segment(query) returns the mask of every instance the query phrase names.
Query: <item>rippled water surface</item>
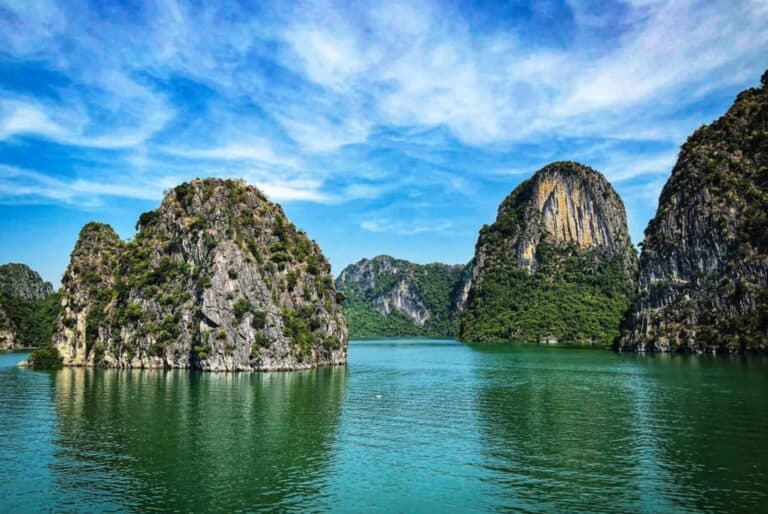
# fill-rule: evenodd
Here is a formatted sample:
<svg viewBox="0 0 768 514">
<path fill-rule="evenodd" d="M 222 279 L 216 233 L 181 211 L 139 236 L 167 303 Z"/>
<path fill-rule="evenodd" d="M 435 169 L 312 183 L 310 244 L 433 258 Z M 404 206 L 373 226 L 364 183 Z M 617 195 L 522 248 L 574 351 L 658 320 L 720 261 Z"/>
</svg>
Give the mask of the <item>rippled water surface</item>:
<svg viewBox="0 0 768 514">
<path fill-rule="evenodd" d="M 209 374 L 185 371 L 129 371 L 78 369 L 42 373 L 15 367 L 25 354 L 0 354 L 0 511 L 197 511 L 472 512 L 517 510 L 535 512 L 768 512 L 768 359 L 750 358 L 618 355 L 607 351 L 527 346 L 469 346 L 446 340 L 376 340 L 351 343 L 349 366 L 305 372 L 248 374 Z"/>
</svg>

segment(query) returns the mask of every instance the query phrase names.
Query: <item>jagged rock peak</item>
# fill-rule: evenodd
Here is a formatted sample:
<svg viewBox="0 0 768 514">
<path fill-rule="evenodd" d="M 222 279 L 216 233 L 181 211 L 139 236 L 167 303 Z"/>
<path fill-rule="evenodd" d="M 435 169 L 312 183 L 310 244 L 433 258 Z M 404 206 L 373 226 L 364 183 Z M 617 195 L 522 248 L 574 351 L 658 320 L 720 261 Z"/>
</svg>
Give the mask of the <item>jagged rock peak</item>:
<svg viewBox="0 0 768 514">
<path fill-rule="evenodd" d="M 299 369 L 346 362 L 347 329 L 335 291 L 329 265 L 316 243 L 289 222 L 279 205 L 269 202 L 258 189 L 241 181 L 217 179 L 195 180 L 178 186 L 166 194 L 159 209 L 141 214 L 137 224 L 138 233 L 133 241 L 123 242 L 110 226 L 92 222 L 82 230 L 63 281 L 63 308 L 54 339 L 67 365 L 95 365 L 115 367 L 189 367 L 207 370 L 250 370 Z"/>
<path fill-rule="evenodd" d="M 552 163 L 537 171 L 532 178 L 519 185 L 500 205 L 495 227 L 506 235 L 512 236 L 512 243 L 516 243 L 516 258 L 519 266 L 531 270 L 537 267 L 536 252 L 539 241 L 543 239 L 554 245 L 575 245 L 581 250 L 596 248 L 610 255 L 618 253 L 627 255 L 627 265 L 631 266 L 634 259 L 627 227 L 624 206 L 619 196 L 601 173 L 589 167 L 571 161 L 562 161 Z"/>
<path fill-rule="evenodd" d="M 426 264 L 418 264 L 402 259 L 398 259 L 388 255 L 379 255 L 370 259 L 364 258 L 355 263 L 348 266 L 342 270 L 337 279 L 337 283 L 346 285 L 348 287 L 354 287 L 358 286 L 366 288 L 375 286 L 377 276 L 397 274 L 402 271 L 407 272 L 411 272 L 415 270 L 442 269 L 450 272 L 463 269 L 466 265 L 451 265 L 437 262 Z"/>
<path fill-rule="evenodd" d="M 17 263 L 9 263 L 0 266 L 0 293 L 7 295 L 9 297 L 27 300 L 42 300 L 53 294 L 53 287 L 51 283 L 43 280 L 38 273 L 25 264 Z"/>
<path fill-rule="evenodd" d="M 762 86 L 741 92 L 726 114 L 712 123 L 696 130 L 683 145 L 670 178 L 661 192 L 657 213 L 646 229 L 638 276 L 638 295 L 626 319 L 622 339 L 616 344 L 619 349 L 642 351 L 741 352 L 768 350 L 768 71 L 762 75 Z"/>
<path fill-rule="evenodd" d="M 618 322 L 629 301 L 637 259 L 629 237 L 623 203 L 608 181 L 596 170 L 574 162 L 563 161 L 547 165 L 521 184 L 501 203 L 495 223 L 481 228 L 469 280 L 460 306 L 464 312 L 460 338 L 472 341 L 514 340 L 527 341 L 565 339 L 574 341 L 609 342 L 618 334 Z M 581 307 L 600 298 L 606 299 L 597 303 L 591 313 Z"/>
</svg>

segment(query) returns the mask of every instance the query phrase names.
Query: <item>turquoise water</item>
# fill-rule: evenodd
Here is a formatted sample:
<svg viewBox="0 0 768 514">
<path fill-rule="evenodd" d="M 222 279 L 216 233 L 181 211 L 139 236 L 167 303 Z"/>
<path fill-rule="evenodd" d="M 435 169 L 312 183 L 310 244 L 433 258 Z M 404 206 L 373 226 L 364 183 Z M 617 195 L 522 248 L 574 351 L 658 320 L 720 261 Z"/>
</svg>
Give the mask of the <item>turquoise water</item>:
<svg viewBox="0 0 768 514">
<path fill-rule="evenodd" d="M 768 360 L 760 358 L 617 355 L 607 351 L 533 346 L 469 346 L 446 340 L 379 340 L 352 342 L 348 367 L 293 373 L 213 374 L 185 371 L 134 371 L 75 369 L 41 372 L 14 367 L 24 354 L 0 354 L 0 511 L 182 511 L 487 512 L 516 510 L 534 512 L 768 512 Z"/>
</svg>

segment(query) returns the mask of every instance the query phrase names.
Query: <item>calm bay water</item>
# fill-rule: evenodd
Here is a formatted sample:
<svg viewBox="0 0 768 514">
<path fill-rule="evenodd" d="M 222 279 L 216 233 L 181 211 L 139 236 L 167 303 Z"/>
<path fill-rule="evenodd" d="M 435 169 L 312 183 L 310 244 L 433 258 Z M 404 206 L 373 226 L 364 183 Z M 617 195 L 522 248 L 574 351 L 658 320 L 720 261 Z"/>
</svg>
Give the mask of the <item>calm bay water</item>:
<svg viewBox="0 0 768 514">
<path fill-rule="evenodd" d="M 24 354 L 0 354 L 0 511 L 198 511 L 471 512 L 517 510 L 535 512 L 768 512 L 768 359 L 760 358 L 621 355 L 606 351 L 528 346 L 469 346 L 446 340 L 378 340 L 351 342 L 349 366 L 294 373 L 216 374 L 182 371 L 129 371 L 78 369 L 38 372 L 14 367 Z"/>
</svg>

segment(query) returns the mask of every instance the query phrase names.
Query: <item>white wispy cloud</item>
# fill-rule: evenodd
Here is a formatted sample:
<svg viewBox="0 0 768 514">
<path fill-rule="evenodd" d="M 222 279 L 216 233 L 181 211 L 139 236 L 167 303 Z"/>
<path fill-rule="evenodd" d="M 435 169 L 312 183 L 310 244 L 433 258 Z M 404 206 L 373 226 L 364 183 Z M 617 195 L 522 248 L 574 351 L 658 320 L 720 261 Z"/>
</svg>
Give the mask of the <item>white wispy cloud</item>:
<svg viewBox="0 0 768 514">
<path fill-rule="evenodd" d="M 164 192 L 183 181 L 193 179 L 194 175 L 173 178 L 163 177 L 158 178 L 146 177 L 139 179 L 137 175 L 130 176 L 127 180 L 116 180 L 111 177 L 108 181 L 83 178 L 56 178 L 37 171 L 4 165 L 0 165 L 0 201 L 11 201 L 15 199 L 23 199 L 29 203 L 40 203 L 57 202 L 90 208 L 102 204 L 101 197 L 117 197 L 141 200 L 160 200 Z M 247 172 L 236 174 L 223 173 L 219 175 L 226 178 L 243 178 L 259 188 L 273 201 L 308 201 L 320 203 L 332 203 L 339 200 L 321 191 L 321 182 L 309 180 L 278 180 L 271 178 L 265 178 L 259 173 L 251 174 Z"/>
<path fill-rule="evenodd" d="M 607 158 L 602 160 L 600 167 L 608 180 L 612 182 L 619 182 L 642 176 L 649 176 L 668 175 L 675 163 L 679 152 L 675 151 L 666 151 L 648 156 L 629 155 L 623 153 L 609 154 Z"/>
<path fill-rule="evenodd" d="M 732 2 L 637 0 L 621 2 L 620 8 L 596 10 L 590 2 L 570 0 L 566 16 L 573 20 L 572 39 L 554 44 L 536 42 L 527 26 L 503 22 L 478 28 L 475 18 L 447 3 L 395 0 L 384 9 L 374 2 L 311 1 L 292 4 L 264 3 L 249 11 L 243 6 L 196 5 L 168 0 L 145 6 L 148 15 L 140 20 L 120 8 L 98 15 L 84 6 L 76 15 L 57 2 L 0 2 L 0 48 L 14 62 L 27 62 L 65 78 L 43 96 L 0 90 L 0 143 L 34 137 L 85 150 L 111 150 L 107 179 L 69 178 L 54 186 L 29 175 L 12 179 L 18 188 L 5 188 L 4 197 L 30 195 L 35 186 L 46 199 L 66 201 L 74 195 L 152 197 L 173 181 L 211 174 L 246 177 L 278 200 L 333 204 L 379 198 L 400 188 L 406 195 L 421 195 L 426 188 L 452 193 L 471 193 L 486 176 L 530 173 L 550 158 L 582 158 L 616 182 L 644 177 L 652 182 L 672 167 L 676 147 L 693 128 L 705 120 L 683 109 L 728 85 L 757 79 L 768 49 L 768 7 L 761 0 L 737 0 Z M 452 141 L 433 141 L 432 129 L 443 129 L 464 146 L 459 158 L 450 155 L 456 146 Z M 548 147 L 547 153 L 525 147 L 517 160 L 507 157 L 510 147 L 523 142 Z M 561 141 L 597 139 L 592 152 L 579 152 Z M 654 141 L 653 150 L 621 148 L 631 141 Z M 487 158 L 479 164 L 460 164 L 470 150 Z M 406 230 L 373 222 L 365 230 Z M 380 128 L 398 133 L 381 143 Z M 343 153 L 351 147 L 365 147 L 369 152 Z M 601 155 L 599 140 L 611 139 Z M 407 158 L 422 163 L 411 170 Z"/>
<path fill-rule="evenodd" d="M 321 114 L 301 109 L 293 108 L 289 109 L 282 109 L 274 115 L 284 129 L 306 152 L 328 152 L 349 144 L 364 142 L 368 136 L 371 126 L 371 122 L 365 120 L 363 116 L 346 118 L 341 118 L 325 113 Z"/>
<path fill-rule="evenodd" d="M 744 72 L 745 62 L 759 60 L 768 41 L 764 27 L 768 19 L 763 2 L 743 1 L 727 4 L 691 0 L 671 2 L 627 2 L 628 10 L 622 22 L 629 29 L 620 36 L 616 48 L 606 48 L 596 57 L 594 48 L 539 48 L 525 45 L 514 30 L 501 28 L 489 33 L 474 32 L 462 14 L 429 2 L 394 2 L 383 11 L 371 3 L 350 10 L 347 4 L 323 3 L 293 10 L 291 19 L 277 18 L 275 26 L 268 29 L 258 24 L 235 24 L 226 32 L 216 21 L 217 9 L 189 14 L 189 8 L 172 1 L 157 10 L 159 20 L 147 39 L 158 46 L 149 51 L 144 43 L 112 53 L 105 49 L 80 73 L 104 85 L 120 102 L 135 95 L 146 96 L 141 87 L 117 71 L 97 73 L 89 69 L 106 67 L 188 73 L 198 78 L 206 75 L 213 84 L 233 93 L 254 95 L 262 101 L 270 84 L 247 70 L 249 53 L 271 38 L 278 37 L 291 51 L 275 51 L 272 57 L 321 88 L 292 94 L 285 92 L 264 105 L 295 141 L 308 151 L 326 151 L 346 144 L 364 141 L 374 124 L 449 126 L 461 139 L 477 145 L 529 137 L 533 134 L 554 131 L 559 134 L 595 132 L 622 125 L 634 119 L 633 107 L 652 98 L 651 109 L 669 92 L 699 89 L 717 74 L 719 83 Z M 578 2 L 571 2 L 573 17 L 582 28 L 597 24 L 594 12 Z M 27 53 L 40 50 L 41 42 L 18 36 L 8 38 Z M 22 23 L 37 35 L 55 17 L 48 15 L 33 23 Z M 203 45 L 188 36 L 197 33 L 214 34 Z M 596 124 L 592 117 L 610 109 L 612 115 Z M 92 38 L 84 37 L 87 52 L 94 52 Z M 27 9 L 17 19 L 33 18 Z"/>
<path fill-rule="evenodd" d="M 750 62 L 759 62 L 768 42 L 768 33 L 762 29 L 768 22 L 764 10 L 753 2 L 715 3 L 698 1 L 632 2 L 622 22 L 630 28 L 617 39 L 618 47 L 601 49 L 603 54 L 595 56 L 595 48 L 540 49 L 522 44 L 518 33 L 502 30 L 489 34 L 473 32 L 464 17 L 450 17 L 451 11 L 431 8 L 429 4 L 397 4 L 403 15 L 394 18 L 410 20 L 402 26 L 382 20 L 378 9 L 355 14 L 364 21 L 328 29 L 324 20 L 304 21 L 286 30 L 285 37 L 295 52 L 286 63 L 314 82 L 345 97 L 339 103 L 348 120 L 360 115 L 384 123 L 399 125 L 449 126 L 463 141 L 480 145 L 529 138 L 538 134 L 576 135 L 601 134 L 621 128 L 628 133 L 643 133 L 682 98 L 691 102 L 690 93 L 716 77 L 729 77 Z M 579 1 L 571 3 L 578 23 L 594 23 Z M 637 110 L 641 105 L 646 116 L 638 120 Z M 341 8 L 333 12 L 342 20 Z"/>
<path fill-rule="evenodd" d="M 35 100 L 15 98 L 7 94 L 0 97 L 0 141 L 11 139 L 17 136 L 35 136 L 68 145 L 100 149 L 134 148 L 143 144 L 166 125 L 173 115 L 173 110 L 162 100 L 153 96 L 120 99 L 119 105 L 100 104 L 94 108 L 76 98 L 68 103 L 39 102 Z M 102 91 L 101 95 L 111 97 L 111 102 L 115 102 L 115 97 Z"/>
<path fill-rule="evenodd" d="M 224 146 L 205 148 L 181 148 L 177 147 L 163 148 L 158 150 L 172 156 L 184 158 L 190 160 L 235 161 L 256 161 L 268 164 L 293 168 L 300 167 L 299 159 L 278 153 L 272 150 L 269 142 L 261 139 L 256 141 L 243 141 Z"/>
<path fill-rule="evenodd" d="M 34 134 L 54 138 L 54 139 L 64 137 L 65 131 L 60 125 L 50 118 L 46 112 L 38 106 L 20 101 L 8 99 L 0 99 L 0 140 L 6 139 L 16 135 Z"/>
<path fill-rule="evenodd" d="M 371 219 L 360 222 L 360 227 L 364 230 L 376 233 L 385 233 L 408 236 L 421 234 L 431 232 L 444 232 L 452 227 L 452 222 L 445 220 L 424 220 L 402 221 L 395 221 L 387 219 Z"/>
<path fill-rule="evenodd" d="M 99 204 L 99 198 L 103 196 L 119 197 L 146 200 L 156 200 L 161 198 L 163 189 L 156 184 L 148 183 L 123 182 L 112 180 L 105 182 L 96 181 L 78 178 L 72 179 L 55 178 L 49 175 L 36 171 L 4 165 L 0 165 L 0 199 L 24 198 L 31 202 L 54 201 L 85 206 L 91 206 Z"/>
<path fill-rule="evenodd" d="M 310 201 L 320 203 L 328 203 L 332 201 L 328 195 L 320 191 L 318 187 L 308 186 L 301 184 L 293 185 L 289 183 L 269 182 L 255 183 L 269 198 L 275 201 Z"/>
</svg>

